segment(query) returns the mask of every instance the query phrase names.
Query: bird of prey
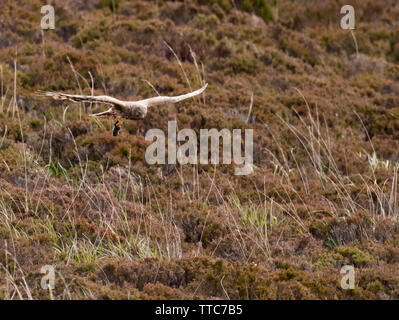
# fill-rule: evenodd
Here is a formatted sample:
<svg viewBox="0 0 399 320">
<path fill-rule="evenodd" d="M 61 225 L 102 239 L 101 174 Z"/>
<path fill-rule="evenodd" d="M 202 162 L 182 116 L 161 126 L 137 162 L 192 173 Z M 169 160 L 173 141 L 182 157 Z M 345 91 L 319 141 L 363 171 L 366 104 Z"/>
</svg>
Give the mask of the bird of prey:
<svg viewBox="0 0 399 320">
<path fill-rule="evenodd" d="M 112 106 L 108 110 L 94 114 L 90 114 L 90 116 L 97 117 L 109 117 L 116 118 L 113 129 L 113 135 L 117 137 L 122 124 L 122 119 L 142 120 L 147 113 L 149 107 L 170 103 L 176 103 L 200 94 L 205 90 L 208 84 L 206 83 L 203 87 L 195 91 L 185 94 L 177 96 L 161 96 L 135 101 L 123 101 L 110 96 L 93 96 L 69 94 L 58 92 L 42 92 L 40 93 L 46 96 L 51 97 L 56 100 L 69 100 L 75 102 L 92 102 L 108 104 Z"/>
</svg>

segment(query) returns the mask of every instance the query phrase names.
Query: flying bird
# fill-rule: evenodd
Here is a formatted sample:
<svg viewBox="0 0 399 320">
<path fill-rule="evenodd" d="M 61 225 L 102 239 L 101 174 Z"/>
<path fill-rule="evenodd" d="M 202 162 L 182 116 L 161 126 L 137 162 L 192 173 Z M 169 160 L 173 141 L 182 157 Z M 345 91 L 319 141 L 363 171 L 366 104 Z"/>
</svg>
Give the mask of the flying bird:
<svg viewBox="0 0 399 320">
<path fill-rule="evenodd" d="M 146 115 L 149 107 L 151 107 L 169 103 L 173 104 L 198 95 L 202 93 L 206 88 L 208 84 L 206 83 L 203 87 L 195 91 L 185 94 L 177 96 L 161 96 L 135 101 L 123 101 L 110 96 L 99 96 L 77 95 L 58 92 L 39 92 L 46 96 L 51 97 L 56 100 L 69 100 L 75 102 L 91 102 L 102 103 L 112 105 L 109 109 L 100 113 L 90 114 L 90 116 L 97 117 L 109 117 L 116 118 L 113 129 L 113 135 L 117 137 L 122 124 L 122 119 L 142 120 Z"/>
</svg>

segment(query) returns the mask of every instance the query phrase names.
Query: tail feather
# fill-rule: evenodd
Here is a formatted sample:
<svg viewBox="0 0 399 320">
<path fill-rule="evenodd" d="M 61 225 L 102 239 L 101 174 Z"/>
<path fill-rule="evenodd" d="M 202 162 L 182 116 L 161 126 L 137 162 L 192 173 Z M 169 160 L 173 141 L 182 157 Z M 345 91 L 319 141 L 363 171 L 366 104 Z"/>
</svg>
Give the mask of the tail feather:
<svg viewBox="0 0 399 320">
<path fill-rule="evenodd" d="M 113 109 L 112 107 L 107 110 L 99 113 L 92 114 L 89 114 L 89 116 L 95 117 L 107 115 L 111 115 L 113 113 Z"/>
</svg>

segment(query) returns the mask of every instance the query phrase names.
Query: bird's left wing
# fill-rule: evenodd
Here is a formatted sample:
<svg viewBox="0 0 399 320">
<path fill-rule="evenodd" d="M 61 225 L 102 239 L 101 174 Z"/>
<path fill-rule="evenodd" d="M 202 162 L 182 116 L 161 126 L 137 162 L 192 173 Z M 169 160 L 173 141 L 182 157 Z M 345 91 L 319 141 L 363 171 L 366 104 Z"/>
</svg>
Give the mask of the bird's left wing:
<svg viewBox="0 0 399 320">
<path fill-rule="evenodd" d="M 189 93 L 183 95 L 175 96 L 168 97 L 170 96 L 160 96 L 152 98 L 136 101 L 136 103 L 139 103 L 148 107 L 165 104 L 168 103 L 176 103 L 189 98 L 193 97 L 202 93 L 206 88 L 208 84 L 206 83 L 203 87 L 197 90 L 190 93 Z"/>
</svg>

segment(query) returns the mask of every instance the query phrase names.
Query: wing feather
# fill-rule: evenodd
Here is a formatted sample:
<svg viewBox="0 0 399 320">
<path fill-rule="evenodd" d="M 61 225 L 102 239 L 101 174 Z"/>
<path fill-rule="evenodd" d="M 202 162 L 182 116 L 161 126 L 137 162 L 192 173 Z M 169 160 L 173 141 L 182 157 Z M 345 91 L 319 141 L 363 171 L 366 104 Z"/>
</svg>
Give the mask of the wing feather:
<svg viewBox="0 0 399 320">
<path fill-rule="evenodd" d="M 206 83 L 203 87 L 195 91 L 185 94 L 182 95 L 169 97 L 170 96 L 160 96 L 142 100 L 135 102 L 146 106 L 147 107 L 155 106 L 164 104 L 169 103 L 176 103 L 181 101 L 198 95 L 202 93 L 206 88 L 208 84 Z"/>
<path fill-rule="evenodd" d="M 122 101 L 113 97 L 107 96 L 95 96 L 81 95 L 69 94 L 58 92 L 40 92 L 44 95 L 48 97 L 51 97 L 56 100 L 69 100 L 75 102 L 97 102 L 109 104 L 116 106 L 125 106 L 125 103 Z"/>
</svg>

